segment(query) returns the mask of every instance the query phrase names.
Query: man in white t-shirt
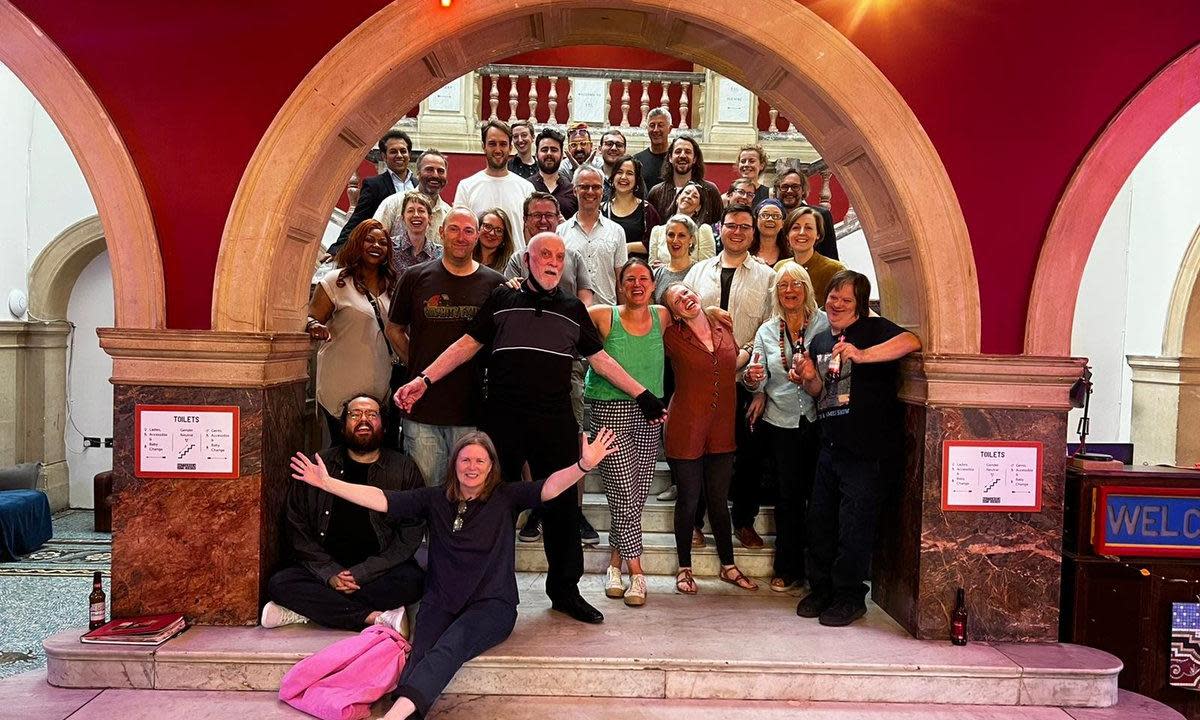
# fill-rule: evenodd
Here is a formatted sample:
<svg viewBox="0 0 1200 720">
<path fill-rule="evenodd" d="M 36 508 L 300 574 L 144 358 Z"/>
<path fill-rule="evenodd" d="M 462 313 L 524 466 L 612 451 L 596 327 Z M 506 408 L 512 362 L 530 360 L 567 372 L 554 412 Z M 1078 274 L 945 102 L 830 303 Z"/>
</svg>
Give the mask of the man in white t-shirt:
<svg viewBox="0 0 1200 720">
<path fill-rule="evenodd" d="M 481 133 L 487 168 L 461 181 L 457 188 L 453 205 L 467 207 L 477 214 L 498 207 L 508 213 L 511 235 L 518 251 L 523 251 L 525 244 L 521 226 L 524 200 L 535 190 L 530 182 L 509 171 L 508 165 L 511 148 L 511 130 L 506 123 L 492 119 L 483 126 Z"/>
</svg>

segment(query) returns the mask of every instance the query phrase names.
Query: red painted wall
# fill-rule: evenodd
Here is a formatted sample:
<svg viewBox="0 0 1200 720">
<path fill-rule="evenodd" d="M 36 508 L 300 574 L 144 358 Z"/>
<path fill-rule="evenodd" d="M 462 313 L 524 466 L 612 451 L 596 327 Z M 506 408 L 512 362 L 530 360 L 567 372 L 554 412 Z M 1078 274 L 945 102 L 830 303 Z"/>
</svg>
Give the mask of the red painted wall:
<svg viewBox="0 0 1200 720">
<path fill-rule="evenodd" d="M 897 87 L 927 131 L 948 170 L 970 229 L 983 302 L 983 349 L 989 352 L 1020 353 L 1027 299 L 1042 238 L 1065 184 L 1087 147 L 1123 103 L 1160 68 L 1200 40 L 1200 4 L 1192 0 L 1163 0 L 1141 5 L 1115 0 L 952 2 L 948 1 L 865 3 L 860 0 L 804 0 L 856 44 Z M 111 114 L 139 169 L 153 209 L 165 260 L 168 325 L 179 328 L 209 327 L 213 273 L 221 234 L 236 187 L 253 150 L 286 97 L 306 73 L 332 46 L 382 5 L 384 0 L 262 0 L 252 3 L 164 3 L 159 0 L 14 0 L 67 54 Z"/>
</svg>

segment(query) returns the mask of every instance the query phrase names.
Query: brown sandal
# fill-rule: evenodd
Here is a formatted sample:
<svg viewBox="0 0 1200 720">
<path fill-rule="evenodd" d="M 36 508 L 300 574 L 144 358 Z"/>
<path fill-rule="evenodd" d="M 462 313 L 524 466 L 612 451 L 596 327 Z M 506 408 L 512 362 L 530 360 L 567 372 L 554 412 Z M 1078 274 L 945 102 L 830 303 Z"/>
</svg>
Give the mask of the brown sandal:
<svg viewBox="0 0 1200 720">
<path fill-rule="evenodd" d="M 756 591 L 759 586 L 743 574 L 735 565 L 727 569 L 723 567 L 719 570 L 718 577 L 721 581 L 728 583 L 745 590 L 752 591 Z"/>
<path fill-rule="evenodd" d="M 692 570 L 689 568 L 681 568 L 676 575 L 676 592 L 680 594 L 691 595 L 695 595 L 698 589 L 694 579 Z"/>
</svg>

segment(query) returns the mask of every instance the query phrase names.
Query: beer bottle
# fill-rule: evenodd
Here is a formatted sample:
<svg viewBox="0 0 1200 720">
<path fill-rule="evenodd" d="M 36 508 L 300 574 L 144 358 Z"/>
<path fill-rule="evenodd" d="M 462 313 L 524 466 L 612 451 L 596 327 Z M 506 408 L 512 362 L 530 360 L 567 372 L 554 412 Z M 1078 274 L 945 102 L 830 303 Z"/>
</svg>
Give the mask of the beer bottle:
<svg viewBox="0 0 1200 720">
<path fill-rule="evenodd" d="M 967 644 L 967 623 L 968 615 L 965 603 L 965 592 L 963 588 L 958 588 L 956 596 L 956 604 L 952 614 L 951 623 L 951 640 L 954 645 L 963 646 Z"/>
<path fill-rule="evenodd" d="M 840 379 L 841 359 L 840 354 L 831 354 L 828 362 L 826 375 L 829 382 L 835 383 Z M 844 336 L 839 335 L 837 341 L 842 343 Z"/>
<path fill-rule="evenodd" d="M 93 588 L 89 598 L 89 630 L 93 630 L 105 624 L 106 620 L 106 597 L 102 587 L 101 572 L 95 571 L 93 577 Z"/>
</svg>

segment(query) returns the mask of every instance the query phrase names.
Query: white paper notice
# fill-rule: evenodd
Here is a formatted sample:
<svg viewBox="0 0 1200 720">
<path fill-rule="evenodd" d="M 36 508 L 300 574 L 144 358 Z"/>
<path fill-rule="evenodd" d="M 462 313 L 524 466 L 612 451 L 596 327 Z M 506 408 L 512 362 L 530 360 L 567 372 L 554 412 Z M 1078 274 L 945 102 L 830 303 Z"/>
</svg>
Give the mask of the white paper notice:
<svg viewBox="0 0 1200 720">
<path fill-rule="evenodd" d="M 718 123 L 747 123 L 751 121 L 750 113 L 751 105 L 751 93 L 745 88 L 727 78 L 721 77 L 718 84 L 719 102 Z"/>
<path fill-rule="evenodd" d="M 959 509 L 1008 511 L 1035 510 L 1040 507 L 1040 445 L 1035 443 L 1008 445 L 970 444 L 947 443 L 944 456 L 944 509 L 951 510 Z"/>
<path fill-rule="evenodd" d="M 462 78 L 459 77 L 443 86 L 428 97 L 427 108 L 432 111 L 449 112 L 462 112 Z"/>
<path fill-rule="evenodd" d="M 607 124 L 606 102 L 607 98 L 607 82 L 601 78 L 572 78 L 571 93 L 571 120 L 593 123 Z"/>
<path fill-rule="evenodd" d="M 137 409 L 139 430 L 136 475 L 150 477 L 161 475 L 180 476 L 223 476 L 236 475 L 237 445 L 237 427 L 234 408 L 210 409 L 194 408 L 180 409 L 149 406 Z"/>
</svg>

